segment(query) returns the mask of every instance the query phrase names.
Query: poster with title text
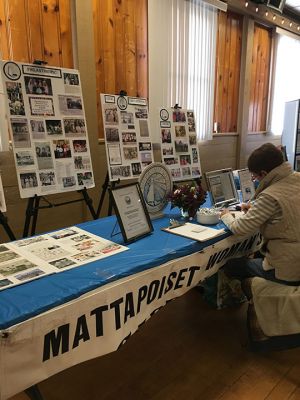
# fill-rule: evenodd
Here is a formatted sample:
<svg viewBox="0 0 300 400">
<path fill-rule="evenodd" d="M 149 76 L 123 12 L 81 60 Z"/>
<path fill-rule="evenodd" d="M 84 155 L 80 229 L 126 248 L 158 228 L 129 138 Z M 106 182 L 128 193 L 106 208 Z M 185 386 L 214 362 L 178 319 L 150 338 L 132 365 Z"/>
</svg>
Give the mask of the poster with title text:
<svg viewBox="0 0 300 400">
<path fill-rule="evenodd" d="M 147 99 L 143 98 L 116 95 L 100 94 L 103 118 L 104 133 L 106 149 L 108 169 L 110 181 L 137 178 L 141 173 L 144 168 L 153 162 L 153 148 L 150 136 Z"/>
<path fill-rule="evenodd" d="M 194 112 L 191 110 L 168 108 L 162 108 L 160 111 L 160 126 L 161 148 L 162 161 L 169 169 L 171 173 L 173 181 L 181 181 L 195 179 L 201 177 L 201 171 L 199 150 L 197 142 L 197 137 L 195 125 L 195 119 Z"/>
<path fill-rule="evenodd" d="M 20 194 L 21 198 L 78 190 L 94 187 L 94 181 L 82 93 L 79 73 L 77 70 L 18 63 L 10 61 L 1 61 L 1 74 L 3 91 L 5 95 L 6 105 L 6 113 L 9 124 Z"/>
</svg>

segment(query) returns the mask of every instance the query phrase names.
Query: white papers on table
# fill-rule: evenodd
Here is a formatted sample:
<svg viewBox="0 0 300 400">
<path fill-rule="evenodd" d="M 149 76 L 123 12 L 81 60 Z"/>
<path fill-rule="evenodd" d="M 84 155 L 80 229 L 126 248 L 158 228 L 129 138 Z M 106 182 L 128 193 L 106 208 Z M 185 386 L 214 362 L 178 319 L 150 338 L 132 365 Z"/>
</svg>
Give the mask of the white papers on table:
<svg viewBox="0 0 300 400">
<path fill-rule="evenodd" d="M 179 235 L 195 240 L 202 242 L 213 238 L 221 235 L 225 233 L 225 229 L 220 229 L 220 230 L 207 227 L 202 225 L 190 223 L 185 223 L 185 224 L 175 228 L 165 228 L 164 230 L 167 232 Z"/>
</svg>

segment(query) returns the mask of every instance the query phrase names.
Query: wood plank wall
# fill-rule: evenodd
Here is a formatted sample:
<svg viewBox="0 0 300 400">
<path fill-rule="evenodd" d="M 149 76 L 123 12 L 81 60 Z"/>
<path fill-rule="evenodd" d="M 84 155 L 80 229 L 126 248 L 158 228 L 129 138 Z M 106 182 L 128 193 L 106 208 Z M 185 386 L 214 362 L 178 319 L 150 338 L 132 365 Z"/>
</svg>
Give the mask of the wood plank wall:
<svg viewBox="0 0 300 400">
<path fill-rule="evenodd" d="M 100 105 L 100 93 L 105 93 L 118 94 L 122 89 L 126 91 L 128 95 L 135 96 L 148 97 L 148 56 L 147 33 L 147 0 L 93 0 L 93 11 L 95 39 L 95 49 L 97 90 L 97 102 L 99 126 L 99 137 L 104 138 L 101 110 Z"/>
<path fill-rule="evenodd" d="M 249 121 L 248 128 L 249 132 L 253 132 L 266 131 L 269 86 L 269 82 L 271 59 L 272 32 L 270 29 L 255 23 L 254 26 L 253 45 L 251 69 L 250 97 L 249 112 Z"/>
<path fill-rule="evenodd" d="M 0 5 L 0 51 L 2 59 L 7 59 L 24 62 L 32 62 L 35 60 L 45 60 L 49 65 L 73 68 L 72 34 L 71 31 L 71 17 L 70 0 L 1 0 Z"/>
<path fill-rule="evenodd" d="M 219 12 L 216 68 L 214 120 L 218 125 L 218 132 L 237 132 L 238 99 L 239 97 L 239 83 L 240 77 L 242 36 L 243 18 L 241 15 L 228 11 L 227 13 Z"/>
</svg>

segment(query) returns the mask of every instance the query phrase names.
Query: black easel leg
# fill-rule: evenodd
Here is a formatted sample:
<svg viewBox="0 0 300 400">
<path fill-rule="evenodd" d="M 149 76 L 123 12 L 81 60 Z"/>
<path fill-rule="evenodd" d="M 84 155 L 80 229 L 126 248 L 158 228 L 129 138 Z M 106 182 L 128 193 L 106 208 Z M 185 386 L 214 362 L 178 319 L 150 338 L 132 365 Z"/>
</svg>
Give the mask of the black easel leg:
<svg viewBox="0 0 300 400">
<path fill-rule="evenodd" d="M 98 218 L 96 213 L 92 204 L 92 200 L 89 196 L 85 187 L 81 192 L 86 203 L 92 216 L 94 220 Z"/>
<path fill-rule="evenodd" d="M 32 400 L 44 400 L 42 395 L 39 390 L 37 385 L 35 385 L 25 390 L 26 395 Z"/>
<path fill-rule="evenodd" d="M 23 238 L 28 237 L 30 227 L 31 219 L 32 216 L 35 199 L 35 197 L 32 197 L 28 199 L 28 203 L 27 205 L 25 221 L 23 233 Z"/>
<path fill-rule="evenodd" d="M 108 172 L 107 172 L 105 180 L 102 186 L 102 191 L 99 203 L 96 214 L 96 218 L 99 218 L 102 207 L 104 201 L 106 190 L 107 190 L 109 181 L 109 177 Z"/>
<path fill-rule="evenodd" d="M 13 233 L 8 224 L 7 219 L 4 214 L 0 211 L 0 224 L 2 224 L 4 228 L 5 232 L 6 232 L 10 240 L 16 240 L 16 239 Z"/>
<path fill-rule="evenodd" d="M 39 209 L 40 197 L 36 195 L 35 198 L 35 202 L 33 210 L 33 218 L 31 230 L 31 236 L 33 236 L 35 234 L 37 221 L 38 213 Z"/>
</svg>

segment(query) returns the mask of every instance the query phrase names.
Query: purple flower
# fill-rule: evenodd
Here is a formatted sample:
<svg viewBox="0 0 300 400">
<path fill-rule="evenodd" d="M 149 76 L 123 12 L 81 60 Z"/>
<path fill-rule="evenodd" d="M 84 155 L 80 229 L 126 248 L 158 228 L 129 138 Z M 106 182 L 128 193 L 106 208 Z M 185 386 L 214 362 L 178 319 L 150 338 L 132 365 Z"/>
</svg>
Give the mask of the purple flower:
<svg viewBox="0 0 300 400">
<path fill-rule="evenodd" d="M 190 217 L 194 217 L 196 213 L 199 208 L 205 201 L 206 195 L 207 195 L 206 191 L 202 188 L 201 184 L 194 184 L 190 185 L 186 183 L 185 185 L 179 186 L 172 192 L 168 195 L 168 199 L 171 203 L 171 209 L 175 207 L 180 207 L 183 211 L 187 211 Z"/>
</svg>

